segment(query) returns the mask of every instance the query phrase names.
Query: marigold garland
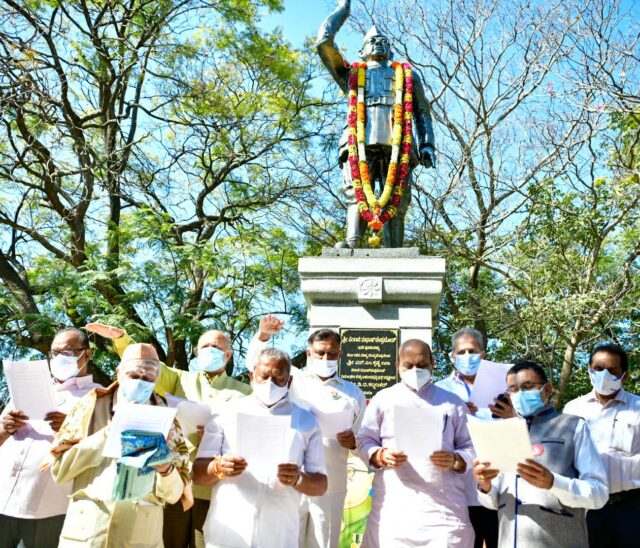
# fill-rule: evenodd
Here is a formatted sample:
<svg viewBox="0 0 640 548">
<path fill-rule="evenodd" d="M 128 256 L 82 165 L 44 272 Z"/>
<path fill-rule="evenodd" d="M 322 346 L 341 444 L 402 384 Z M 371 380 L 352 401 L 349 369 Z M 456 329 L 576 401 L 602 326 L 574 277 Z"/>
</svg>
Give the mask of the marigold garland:
<svg viewBox="0 0 640 548">
<path fill-rule="evenodd" d="M 371 185 L 365 147 L 365 103 L 366 63 L 356 63 L 351 64 L 349 80 L 348 127 L 348 158 L 354 191 L 360 213 L 367 222 L 372 231 L 369 243 L 374 246 L 379 246 L 383 225 L 397 214 L 409 173 L 409 165 L 412 142 L 413 81 L 412 70 L 408 63 L 392 63 L 395 72 L 394 83 L 395 100 L 393 109 L 392 144 L 391 158 L 384 187 L 380 197 L 376 197 Z"/>
</svg>

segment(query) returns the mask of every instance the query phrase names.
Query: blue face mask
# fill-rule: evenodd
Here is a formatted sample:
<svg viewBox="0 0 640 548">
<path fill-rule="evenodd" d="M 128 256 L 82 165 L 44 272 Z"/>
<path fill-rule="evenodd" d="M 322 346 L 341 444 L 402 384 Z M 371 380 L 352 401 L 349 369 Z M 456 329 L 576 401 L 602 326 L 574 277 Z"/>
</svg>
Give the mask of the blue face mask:
<svg viewBox="0 0 640 548">
<path fill-rule="evenodd" d="M 455 368 L 463 375 L 469 377 L 476 375 L 481 363 L 482 359 L 481 354 L 457 354 L 455 357 Z"/>
<path fill-rule="evenodd" d="M 513 406 L 518 414 L 523 417 L 530 417 L 534 415 L 543 408 L 545 404 L 542 399 L 542 388 L 539 390 L 531 390 L 515 392 L 510 395 Z"/>
<path fill-rule="evenodd" d="M 120 389 L 120 393 L 125 400 L 130 403 L 136 403 L 141 404 L 146 403 L 150 399 L 155 387 L 155 383 L 139 379 L 133 379 L 125 376 L 119 383 Z"/>
<path fill-rule="evenodd" d="M 199 371 L 214 372 L 221 370 L 225 366 L 224 359 L 225 352 L 215 347 L 206 347 L 199 350 L 197 358 L 189 364 L 189 370 L 193 372 Z"/>
</svg>

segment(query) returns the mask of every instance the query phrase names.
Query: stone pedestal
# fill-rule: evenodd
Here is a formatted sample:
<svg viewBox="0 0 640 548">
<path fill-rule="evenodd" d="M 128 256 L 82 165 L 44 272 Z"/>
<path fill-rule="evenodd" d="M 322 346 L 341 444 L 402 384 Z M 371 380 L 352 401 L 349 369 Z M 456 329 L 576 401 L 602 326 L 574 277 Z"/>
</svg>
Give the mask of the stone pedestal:
<svg viewBox="0 0 640 548">
<path fill-rule="evenodd" d="M 433 329 L 436 325 L 445 268 L 445 259 L 436 257 L 420 256 L 418 248 L 378 249 L 359 249 L 355 250 L 324 248 L 321 256 L 300 258 L 298 267 L 301 280 L 301 288 L 308 306 L 308 318 L 311 330 L 322 328 L 330 328 L 337 331 L 341 328 L 361 328 L 400 329 L 400 342 L 413 338 L 419 338 L 431 344 Z"/>
</svg>

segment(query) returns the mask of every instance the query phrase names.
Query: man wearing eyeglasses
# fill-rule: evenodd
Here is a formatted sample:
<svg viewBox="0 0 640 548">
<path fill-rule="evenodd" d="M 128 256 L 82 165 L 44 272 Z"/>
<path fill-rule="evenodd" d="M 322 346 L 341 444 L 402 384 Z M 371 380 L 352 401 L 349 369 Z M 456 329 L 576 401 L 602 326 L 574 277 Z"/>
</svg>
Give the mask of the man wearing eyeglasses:
<svg viewBox="0 0 640 548">
<path fill-rule="evenodd" d="M 595 445 L 602 458 L 607 476 L 610 496 L 604 508 L 587 512 L 587 522 L 589 537 L 589 545 L 593 548 L 636 546 L 640 538 L 640 522 L 637 518 L 640 511 L 640 397 L 626 391 L 623 387 L 629 377 L 628 356 L 624 349 L 614 343 L 597 345 L 592 351 L 589 362 L 589 377 L 594 390 L 566 404 L 564 412 L 584 418 L 590 427 Z"/>
<path fill-rule="evenodd" d="M 539 546 L 563 548 L 580 548 L 588 545 L 585 517 L 586 510 L 601 508 L 606 502 L 608 494 L 605 471 L 585 421 L 578 417 L 558 412 L 548 403 L 552 388 L 544 369 L 534 362 L 524 361 L 514 365 L 507 373 L 507 383 L 512 403 L 518 415 L 526 420 L 533 448 L 534 458 L 518 465 L 516 473 L 503 473 L 491 468 L 491 463 L 475 461 L 473 472 L 478 485 L 480 502 L 487 507 L 499 510 L 499 546 Z"/>
<path fill-rule="evenodd" d="M 46 415 L 45 422 L 29 422 L 29 417 L 19 410 L 13 409 L 10 401 L 2 414 L 0 428 L 0 546 L 51 547 L 57 546 L 71 492 L 71 484 L 56 485 L 49 473 L 40 472 L 39 466 L 48 456 L 54 436 L 59 429 L 71 407 L 83 396 L 98 386 L 87 372 L 91 351 L 86 333 L 74 328 L 66 328 L 57 332 L 53 340 L 49 354 L 49 361 L 59 409 Z"/>
</svg>

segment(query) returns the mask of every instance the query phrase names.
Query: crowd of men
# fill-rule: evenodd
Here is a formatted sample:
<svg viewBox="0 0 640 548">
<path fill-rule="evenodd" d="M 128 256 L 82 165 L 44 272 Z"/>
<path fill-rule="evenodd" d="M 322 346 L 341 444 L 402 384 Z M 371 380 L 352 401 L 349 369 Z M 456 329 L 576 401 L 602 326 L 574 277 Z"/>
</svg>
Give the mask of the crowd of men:
<svg viewBox="0 0 640 548">
<path fill-rule="evenodd" d="M 550 403 L 552 388 L 545 369 L 533 361 L 518 362 L 507 371 L 507 392 L 496 395 L 495 405 L 481 410 L 469 399 L 486 351 L 481 333 L 465 327 L 453 335 L 451 353 L 454 369 L 447 378 L 433 383 L 434 358 L 428 343 L 415 339 L 404 341 L 398 354 L 399 383 L 377 393 L 367 404 L 362 390 L 337 375 L 341 353 L 339 333 L 324 328 L 308 337 L 306 368 L 296 369 L 287 354 L 269 345 L 270 338 L 281 330 L 284 322 L 271 315 L 264 317 L 246 355 L 250 386 L 227 376 L 225 368 L 233 353 L 227 336 L 218 330 L 203 333 L 188 372 L 162 365 L 153 346 L 132 341 L 123 330 L 90 323 L 86 330 L 111 340 L 120 359 L 115 382 L 106 388 L 96 384 L 87 370 L 92 355 L 86 331 L 70 328 L 57 332 L 50 347 L 49 364 L 59 409 L 36 422 L 9 402 L 2 413 L 0 428 L 0 548 L 97 547 L 338 547 L 347 487 L 347 457 L 354 450 L 374 474 L 372 505 L 362 547 L 434 546 L 613 547 L 637 546 L 640 526 L 633 516 L 640 508 L 640 398 L 623 389 L 630 376 L 627 353 L 610 342 L 594 347 L 588 363 L 593 390 L 557 411 Z M 121 460 L 103 454 L 118 403 L 167 407 L 167 396 L 208 404 L 214 411 L 210 420 L 186 436 L 176 419 L 165 437 L 137 431 L 127 442 L 150 451 L 145 467 L 135 463 L 124 451 Z M 519 463 L 517 473 L 502 472 L 477 459 L 467 426 L 470 414 L 487 421 L 521 417 L 525 419 L 536 457 Z M 261 472 L 238 451 L 240 416 L 257 419 L 284 417 L 286 422 L 286 456 L 277 467 Z M 408 459 L 396 437 L 395 410 L 399 407 L 432 412 L 443 424 L 441 449 L 421 459 Z M 351 426 L 332 436 L 322 436 L 319 415 L 338 412 L 347 416 Z"/>
</svg>

